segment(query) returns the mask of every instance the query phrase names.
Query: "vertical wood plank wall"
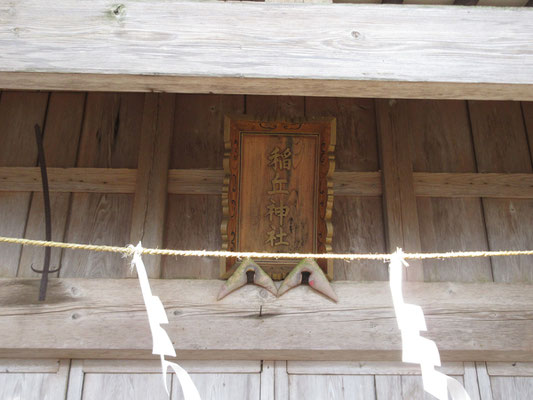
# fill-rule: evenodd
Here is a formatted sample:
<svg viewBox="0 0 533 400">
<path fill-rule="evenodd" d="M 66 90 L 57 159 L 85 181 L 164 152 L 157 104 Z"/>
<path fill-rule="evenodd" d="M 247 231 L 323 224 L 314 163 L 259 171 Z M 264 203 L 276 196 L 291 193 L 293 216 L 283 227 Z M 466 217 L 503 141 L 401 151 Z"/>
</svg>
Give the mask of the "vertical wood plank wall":
<svg viewBox="0 0 533 400">
<path fill-rule="evenodd" d="M 37 166 L 37 156 L 33 127 L 37 122 L 43 129 L 48 165 L 54 167 L 88 167 L 137 168 L 138 162 L 153 163 L 153 158 L 140 158 L 141 136 L 147 144 L 158 129 L 170 129 L 169 169 L 221 169 L 223 154 L 223 116 L 227 114 L 247 114 L 267 118 L 295 118 L 317 116 L 337 117 L 336 171 L 377 171 L 394 167 L 401 158 L 406 173 L 400 179 L 411 179 L 413 172 L 532 172 L 533 103 L 464 101 L 400 100 L 223 95 L 166 95 L 151 99 L 140 93 L 85 93 L 3 92 L 0 96 L 0 166 Z M 383 252 L 396 246 L 423 251 L 522 249 L 533 248 L 533 200 L 462 198 L 414 198 L 412 182 L 394 183 L 384 189 L 384 197 L 337 196 L 333 205 L 334 252 Z M 220 249 L 221 195 L 168 195 L 166 203 L 145 184 L 134 194 L 52 193 L 53 238 L 57 240 L 123 245 L 143 232 L 150 231 L 151 239 L 167 248 Z M 533 282 L 532 257 L 492 259 L 430 260 L 424 262 L 423 278 L 428 281 L 460 281 Z M 40 239 L 44 237 L 42 194 L 3 191 L 0 195 L 0 235 Z M 52 265 L 62 265 L 61 277 L 129 277 L 128 267 L 118 255 L 52 250 Z M 217 278 L 219 261 L 215 259 L 166 257 L 157 263 L 151 276 L 168 278 Z M 43 250 L 0 244 L 3 261 L 0 266 L 0 277 L 33 276 L 29 265 L 40 266 Z M 337 261 L 335 265 L 335 280 L 383 280 L 388 277 L 384 263 Z M 159 204 L 156 215 L 164 216 L 163 224 L 146 228 L 142 219 L 132 220 L 135 195 L 142 204 Z M 388 152 L 390 129 L 394 130 L 396 151 L 402 151 L 402 157 Z M 164 165 L 159 165 L 160 174 L 164 177 Z"/>
</svg>

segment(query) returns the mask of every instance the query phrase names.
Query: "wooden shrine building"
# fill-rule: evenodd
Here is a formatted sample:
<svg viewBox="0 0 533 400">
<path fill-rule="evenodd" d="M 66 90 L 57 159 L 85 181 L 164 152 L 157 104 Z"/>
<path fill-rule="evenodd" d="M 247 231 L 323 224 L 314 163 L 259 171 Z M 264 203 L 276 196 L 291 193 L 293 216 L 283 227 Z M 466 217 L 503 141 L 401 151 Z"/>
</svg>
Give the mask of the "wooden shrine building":
<svg viewBox="0 0 533 400">
<path fill-rule="evenodd" d="M 261 2 L 60 0 L 52 3 L 33 0 L 0 3 L 0 237 L 45 239 L 43 192 L 34 127 L 42 129 L 50 189 L 52 239 L 59 242 L 120 246 L 141 242 L 144 247 L 168 249 L 221 250 L 225 245 L 221 229 L 226 182 L 224 169 L 226 116 L 291 124 L 323 118 L 333 122 L 336 134 L 330 222 L 333 234 L 324 241 L 332 253 L 390 253 L 400 246 L 406 252 L 533 249 L 533 8 L 530 0 L 462 0 L 347 1 L 347 5 L 327 1 Z M 170 322 L 165 328 L 173 342 L 179 363 L 190 373 L 204 399 L 430 399 L 423 392 L 419 365 L 401 363 L 401 340 L 390 296 L 386 262 L 334 260 L 329 270 L 338 303 L 303 285 L 278 298 L 256 285 L 247 285 L 218 302 L 222 261 L 213 257 L 176 257 L 143 255 L 154 294 L 161 298 Z M 158 357 L 151 354 L 152 340 L 139 284 L 126 259 L 119 254 L 52 248 L 50 268 L 61 268 L 49 278 L 46 301 L 38 302 L 39 283 L 45 252 L 44 248 L 0 243 L 0 399 L 166 399 Z M 473 400 L 533 399 L 533 256 L 504 257 L 411 261 L 404 288 L 406 300 L 423 307 L 428 329 L 422 335 L 435 341 L 444 363 L 440 370 L 462 382 Z M 170 398 L 183 398 L 174 376 Z"/>
</svg>

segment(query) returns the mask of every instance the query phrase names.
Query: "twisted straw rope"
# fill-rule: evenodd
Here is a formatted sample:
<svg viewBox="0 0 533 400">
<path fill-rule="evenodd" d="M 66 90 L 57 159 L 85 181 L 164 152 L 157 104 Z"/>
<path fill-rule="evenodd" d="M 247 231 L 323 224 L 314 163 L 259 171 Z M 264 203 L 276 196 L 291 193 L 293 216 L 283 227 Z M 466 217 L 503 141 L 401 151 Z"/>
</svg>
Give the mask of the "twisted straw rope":
<svg viewBox="0 0 533 400">
<path fill-rule="evenodd" d="M 164 249 L 142 248 L 139 252 L 140 254 L 174 256 L 213 257 L 259 258 L 282 259 L 306 258 L 323 259 L 337 259 L 349 261 L 358 260 L 375 260 L 390 261 L 392 254 L 344 254 L 324 253 L 320 254 L 306 253 L 273 253 L 251 252 L 214 251 L 208 250 L 176 250 Z M 132 247 L 125 247 L 102 245 L 81 244 L 5 237 L 0 237 L 0 242 L 15 244 L 43 247 L 49 247 L 102 252 L 119 253 L 128 256 L 132 256 L 137 250 Z M 533 255 L 533 250 L 525 250 L 519 251 L 509 250 L 501 251 L 466 251 L 435 253 L 403 253 L 403 258 L 417 260 L 434 259 L 485 257 L 510 256 Z"/>
</svg>

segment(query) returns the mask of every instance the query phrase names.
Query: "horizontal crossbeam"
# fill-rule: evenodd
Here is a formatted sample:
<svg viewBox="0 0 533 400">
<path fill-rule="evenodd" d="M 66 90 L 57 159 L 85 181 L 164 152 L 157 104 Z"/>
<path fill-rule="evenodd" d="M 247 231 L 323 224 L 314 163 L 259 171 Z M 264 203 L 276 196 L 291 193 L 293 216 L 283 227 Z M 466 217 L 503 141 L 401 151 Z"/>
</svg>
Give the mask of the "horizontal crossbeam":
<svg viewBox="0 0 533 400">
<path fill-rule="evenodd" d="M 413 175 L 415 194 L 421 197 L 476 197 L 533 199 L 533 174 L 529 173 L 438 173 L 416 172 Z M 50 192 L 135 193 L 137 171 L 133 169 L 87 168 L 48 168 Z M 224 170 L 178 169 L 170 169 L 168 175 L 168 193 L 173 194 L 196 194 L 221 195 Z M 353 172 L 337 171 L 333 174 L 334 190 L 335 196 L 382 196 L 382 177 L 380 172 Z M 0 191 L 42 191 L 42 187 L 39 168 L 33 167 L 0 167 Z"/>
<path fill-rule="evenodd" d="M 339 297 L 339 303 L 334 303 L 306 287 L 296 288 L 278 299 L 266 291 L 255 286 L 247 286 L 217 303 L 216 296 L 222 282 L 217 280 L 151 280 L 153 293 L 160 297 L 167 311 L 169 323 L 165 328 L 173 342 L 179 358 L 204 359 L 369 360 L 400 360 L 401 343 L 387 282 L 362 283 L 352 282 L 334 282 L 333 286 Z M 138 281 L 131 279 L 51 279 L 46 304 L 36 302 L 39 281 L 34 279 L 2 279 L 0 285 L 0 357 L 61 357 L 84 358 L 151 358 L 151 336 Z M 406 283 L 404 290 L 406 301 L 421 305 L 426 316 L 428 331 L 424 335 L 437 343 L 443 359 L 450 361 L 533 361 L 533 321 L 532 317 L 533 291 L 531 285 L 511 284 L 415 283 Z"/>
<path fill-rule="evenodd" d="M 401 7 L 377 4 L 278 4 L 235 2 L 199 2 L 136 0 L 113 2 L 105 0 L 64 0 L 51 7 L 40 0 L 26 0 L 7 3 L 0 7 L 0 88 L 16 89 L 123 91 L 145 91 L 363 97 L 490 99 L 533 100 L 533 51 L 533 8 L 457 7 L 413 5 Z"/>
</svg>

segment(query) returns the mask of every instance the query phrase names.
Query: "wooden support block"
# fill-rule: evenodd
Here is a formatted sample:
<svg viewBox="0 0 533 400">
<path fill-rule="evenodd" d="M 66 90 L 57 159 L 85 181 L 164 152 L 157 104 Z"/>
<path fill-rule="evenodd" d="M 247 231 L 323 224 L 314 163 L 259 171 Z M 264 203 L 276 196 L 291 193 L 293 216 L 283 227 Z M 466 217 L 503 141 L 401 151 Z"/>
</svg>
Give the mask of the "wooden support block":
<svg viewBox="0 0 533 400">
<path fill-rule="evenodd" d="M 170 94 L 146 94 L 145 99 L 142 127 L 139 148 L 139 154 L 135 194 L 133 206 L 130 236 L 130 242 L 134 244 L 141 241 L 144 247 L 159 248 L 163 247 L 163 236 L 165 221 L 167 194 L 168 171 L 174 122 L 175 96 Z M 144 261 L 148 276 L 157 279 L 161 274 L 161 256 L 148 256 Z"/>
<path fill-rule="evenodd" d="M 361 283 L 355 282 L 332 282 L 340 300 L 333 303 L 308 287 L 301 286 L 278 298 L 255 286 L 248 285 L 221 301 L 215 301 L 222 281 L 216 280 L 151 280 L 153 293 L 161 298 L 170 322 L 165 327 L 180 359 L 344 360 L 399 361 L 401 357 L 401 340 L 394 314 L 388 282 Z M 40 357 L 105 358 L 152 358 L 152 339 L 138 281 L 130 279 L 52 279 L 49 285 L 47 301 L 40 304 L 36 299 L 39 283 L 37 279 L 0 279 L 0 357 L 27 358 L 38 353 Z M 483 284 L 406 282 L 403 292 L 407 302 L 420 305 L 425 313 L 428 331 L 423 334 L 436 342 L 444 361 L 484 360 L 493 361 L 533 361 L 533 322 L 530 317 L 533 292 L 530 284 Z"/>
</svg>

